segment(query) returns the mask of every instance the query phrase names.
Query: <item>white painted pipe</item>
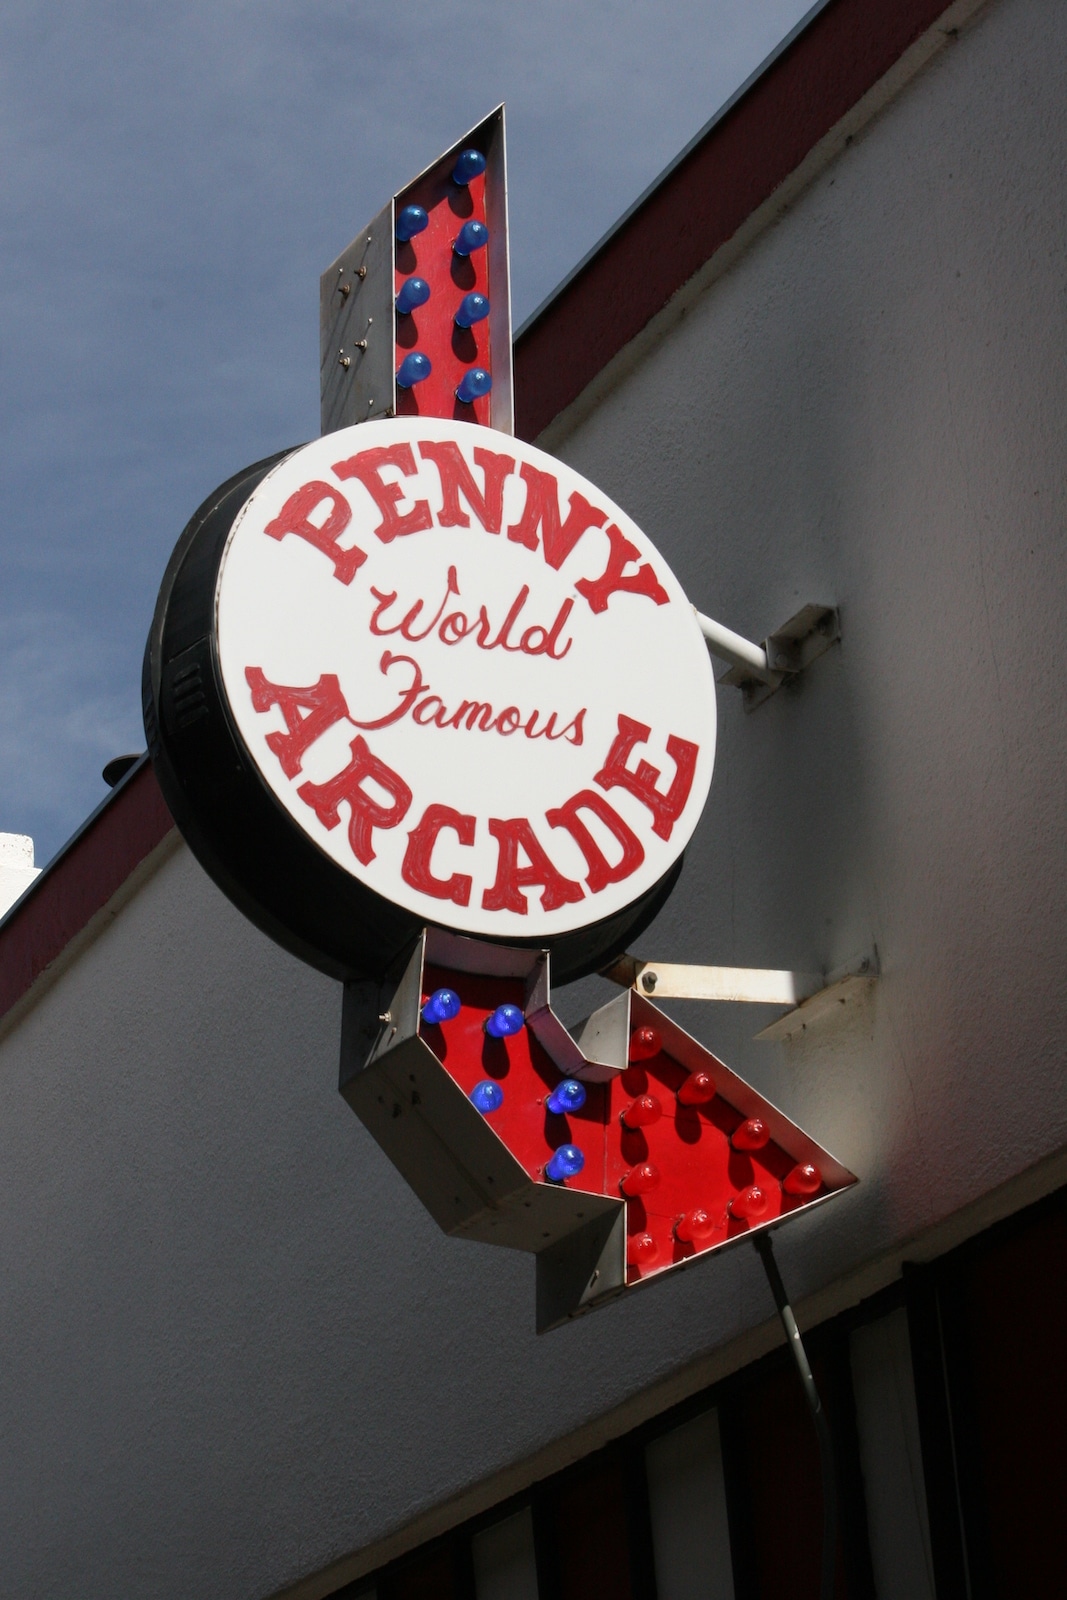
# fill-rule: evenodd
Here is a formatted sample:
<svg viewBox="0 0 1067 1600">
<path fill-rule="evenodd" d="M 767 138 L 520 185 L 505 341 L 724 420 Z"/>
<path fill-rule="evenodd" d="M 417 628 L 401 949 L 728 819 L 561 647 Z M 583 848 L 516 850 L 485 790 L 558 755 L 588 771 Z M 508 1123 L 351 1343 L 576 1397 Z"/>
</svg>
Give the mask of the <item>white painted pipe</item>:
<svg viewBox="0 0 1067 1600">
<path fill-rule="evenodd" d="M 693 607 L 702 633 L 712 654 L 733 665 L 751 668 L 762 674 L 768 673 L 768 663 L 766 653 L 763 648 L 702 614 Z"/>
</svg>

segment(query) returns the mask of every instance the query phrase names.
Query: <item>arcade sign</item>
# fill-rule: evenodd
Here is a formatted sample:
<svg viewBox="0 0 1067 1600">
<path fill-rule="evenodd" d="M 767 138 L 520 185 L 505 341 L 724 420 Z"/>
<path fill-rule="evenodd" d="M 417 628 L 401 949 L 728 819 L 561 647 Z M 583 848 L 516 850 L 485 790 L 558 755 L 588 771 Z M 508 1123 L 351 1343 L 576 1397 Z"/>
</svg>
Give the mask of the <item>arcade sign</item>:
<svg viewBox="0 0 1067 1600">
<path fill-rule="evenodd" d="M 700 623 L 664 558 L 621 507 L 570 467 L 513 437 L 503 109 L 499 108 L 390 201 L 324 273 L 320 287 L 323 438 L 246 469 L 209 496 L 184 531 L 164 576 L 144 662 L 144 720 L 155 773 L 185 840 L 228 897 L 281 946 L 343 981 L 340 1092 L 446 1233 L 532 1252 L 537 1261 L 537 1324 L 543 1330 L 770 1228 L 850 1187 L 855 1176 L 647 999 L 625 990 L 570 1030 L 553 1011 L 552 986 L 607 967 L 652 920 L 670 893 L 710 790 L 716 723 L 713 673 Z"/>
<path fill-rule="evenodd" d="M 600 967 L 651 919 L 669 892 L 708 795 L 715 747 L 714 675 L 692 607 L 661 555 L 627 514 L 572 468 L 514 437 L 464 421 L 408 415 L 336 431 L 233 479 L 197 513 L 179 544 L 163 584 L 146 658 L 146 725 L 165 796 L 201 861 L 253 920 L 305 959 L 338 976 L 382 976 L 427 925 L 498 942 L 551 949 L 558 980 Z"/>
</svg>

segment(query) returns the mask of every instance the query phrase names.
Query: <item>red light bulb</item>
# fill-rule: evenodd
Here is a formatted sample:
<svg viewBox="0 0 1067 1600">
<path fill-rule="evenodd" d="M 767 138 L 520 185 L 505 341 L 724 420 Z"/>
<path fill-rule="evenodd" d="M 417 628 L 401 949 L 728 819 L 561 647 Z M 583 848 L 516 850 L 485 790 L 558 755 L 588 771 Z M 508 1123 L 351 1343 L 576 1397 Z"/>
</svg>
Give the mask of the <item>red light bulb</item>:
<svg viewBox="0 0 1067 1600">
<path fill-rule="evenodd" d="M 763 1216 L 768 1208 L 769 1200 L 764 1190 L 757 1185 L 751 1185 L 739 1192 L 730 1202 L 728 1208 L 732 1216 L 744 1220 L 756 1220 Z"/>
<path fill-rule="evenodd" d="M 677 1089 L 677 1101 L 683 1105 L 691 1106 L 708 1103 L 714 1096 L 716 1091 L 713 1079 L 707 1072 L 699 1071 L 690 1074 Z"/>
<path fill-rule="evenodd" d="M 731 1143 L 736 1150 L 751 1151 L 762 1149 L 769 1141 L 770 1133 L 764 1122 L 758 1116 L 746 1120 L 735 1129 L 731 1137 Z"/>
<path fill-rule="evenodd" d="M 683 1242 L 698 1244 L 707 1240 L 715 1231 L 715 1223 L 710 1215 L 702 1208 L 697 1208 L 686 1213 L 675 1223 L 674 1232 L 677 1239 Z"/>
<path fill-rule="evenodd" d="M 818 1168 L 809 1163 L 796 1165 L 787 1175 L 782 1184 L 783 1190 L 788 1194 L 796 1196 L 811 1196 L 822 1187 L 822 1179 Z"/>
<path fill-rule="evenodd" d="M 631 1062 L 650 1059 L 659 1054 L 662 1048 L 661 1038 L 657 1030 L 650 1026 L 641 1026 L 632 1032 L 629 1043 L 629 1058 Z"/>
<path fill-rule="evenodd" d="M 627 1248 L 627 1260 L 630 1265 L 639 1266 L 646 1266 L 658 1255 L 658 1247 L 654 1238 L 647 1231 L 629 1238 Z"/>
<path fill-rule="evenodd" d="M 632 1101 L 620 1114 L 620 1120 L 626 1128 L 633 1130 L 650 1125 L 658 1121 L 662 1114 L 662 1108 L 659 1101 L 654 1095 L 644 1094 Z"/>
<path fill-rule="evenodd" d="M 619 1187 L 624 1194 L 630 1197 L 636 1197 L 657 1187 L 660 1181 L 659 1169 L 649 1161 L 638 1165 L 629 1170 L 620 1181 Z"/>
</svg>

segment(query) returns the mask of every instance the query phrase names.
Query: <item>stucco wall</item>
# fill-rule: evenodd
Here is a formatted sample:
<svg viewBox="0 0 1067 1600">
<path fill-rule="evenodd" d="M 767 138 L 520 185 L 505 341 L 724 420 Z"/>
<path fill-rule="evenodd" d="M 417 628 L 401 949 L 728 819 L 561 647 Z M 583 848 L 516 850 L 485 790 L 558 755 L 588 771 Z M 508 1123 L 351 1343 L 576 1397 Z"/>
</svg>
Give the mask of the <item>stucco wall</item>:
<svg viewBox="0 0 1067 1600">
<path fill-rule="evenodd" d="M 779 1259 L 797 1297 L 813 1293 L 969 1203 L 1063 1145 L 1064 715 L 1065 214 L 1067 13 L 1053 0 L 997 0 L 685 317 L 559 449 L 645 525 L 701 608 L 758 638 L 810 598 L 841 604 L 845 641 L 800 686 L 746 718 L 734 691 L 724 691 L 713 795 L 678 891 L 640 951 L 664 959 L 812 968 L 877 944 L 884 974 L 869 1005 L 796 1046 L 753 1044 L 766 1011 L 736 1007 L 678 1008 L 683 1020 L 862 1176 L 856 1191 L 782 1232 Z M 0 1594 L 65 1599 L 256 1600 L 377 1539 L 770 1319 L 771 1305 L 751 1250 L 735 1251 L 539 1340 L 534 1335 L 530 1260 L 442 1237 L 335 1092 L 340 992 L 271 946 L 232 911 L 182 848 L 0 1043 L 0 1233 L 4 1310 L 0 1323 Z"/>
</svg>

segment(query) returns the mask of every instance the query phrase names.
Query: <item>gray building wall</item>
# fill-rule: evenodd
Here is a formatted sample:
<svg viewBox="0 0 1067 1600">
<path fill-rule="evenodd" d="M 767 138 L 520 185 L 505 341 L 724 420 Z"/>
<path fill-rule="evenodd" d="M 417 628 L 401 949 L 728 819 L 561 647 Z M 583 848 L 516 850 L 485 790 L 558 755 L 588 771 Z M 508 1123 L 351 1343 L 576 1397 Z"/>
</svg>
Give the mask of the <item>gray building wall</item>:
<svg viewBox="0 0 1067 1600">
<path fill-rule="evenodd" d="M 903 1254 L 924 1254 L 1059 1180 L 1067 1122 L 1060 930 L 1064 924 L 1064 529 L 1067 108 L 1062 91 L 1067 14 L 1054 0 L 997 0 L 627 372 L 586 418 L 554 429 L 552 447 L 616 498 L 654 537 L 700 608 L 758 638 L 810 599 L 842 606 L 843 645 L 751 717 L 725 689 L 713 794 L 676 895 L 638 950 L 655 958 L 812 969 L 877 945 L 883 975 L 866 1004 L 788 1046 L 752 1042 L 769 1013 L 757 1007 L 677 1007 L 683 1022 L 862 1176 L 858 1188 L 781 1232 L 782 1271 L 811 1318 L 891 1279 Z M 86 1599 L 260 1600 L 360 1550 L 366 1564 L 494 1500 L 767 1347 L 777 1336 L 755 1253 L 742 1247 L 539 1340 L 534 1334 L 530 1259 L 442 1237 L 335 1092 L 340 992 L 247 926 L 176 843 L 134 897 L 0 1038 L 0 1372 L 0 1595 Z M 572 1017 L 599 991 L 594 981 L 563 1001 Z"/>
</svg>

